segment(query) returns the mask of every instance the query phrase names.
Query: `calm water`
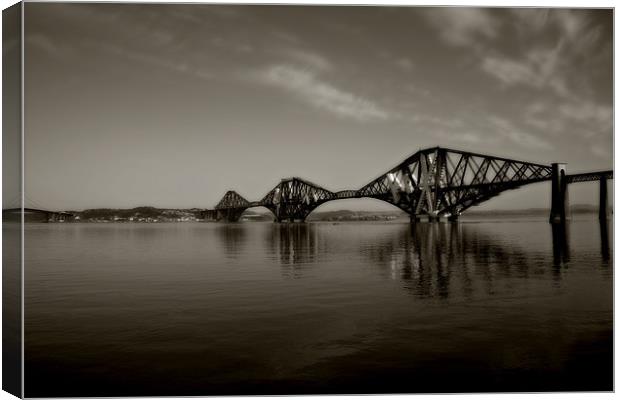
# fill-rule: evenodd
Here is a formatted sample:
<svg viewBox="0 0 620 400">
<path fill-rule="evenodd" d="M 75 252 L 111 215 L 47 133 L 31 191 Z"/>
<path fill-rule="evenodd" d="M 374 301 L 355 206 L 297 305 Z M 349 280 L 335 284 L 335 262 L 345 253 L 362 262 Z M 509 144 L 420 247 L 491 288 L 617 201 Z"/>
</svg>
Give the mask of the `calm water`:
<svg viewBox="0 0 620 400">
<path fill-rule="evenodd" d="M 613 269 L 609 247 L 597 220 L 573 220 L 565 232 L 554 232 L 544 218 L 529 220 L 499 221 L 463 221 L 458 224 L 418 224 L 413 230 L 408 223 L 317 223 L 282 225 L 269 223 L 121 224 L 28 224 L 26 235 L 25 396 L 174 395 L 316 393 L 590 390 L 612 390 L 612 325 Z"/>
</svg>

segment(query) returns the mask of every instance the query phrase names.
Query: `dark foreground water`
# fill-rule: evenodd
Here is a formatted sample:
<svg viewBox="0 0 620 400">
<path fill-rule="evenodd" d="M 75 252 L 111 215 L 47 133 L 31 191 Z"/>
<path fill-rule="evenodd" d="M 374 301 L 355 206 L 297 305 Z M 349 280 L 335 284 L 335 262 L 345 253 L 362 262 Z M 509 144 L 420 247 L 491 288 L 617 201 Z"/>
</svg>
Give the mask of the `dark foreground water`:
<svg viewBox="0 0 620 400">
<path fill-rule="evenodd" d="M 597 220 L 572 220 L 567 232 L 555 231 L 544 219 L 508 221 L 463 221 L 458 224 L 418 224 L 413 230 L 408 223 L 317 223 L 284 225 L 268 223 L 212 224 L 28 224 L 26 233 L 25 396 L 69 396 L 412 392 L 612 390 L 612 325 L 613 269 L 609 245 Z"/>
</svg>

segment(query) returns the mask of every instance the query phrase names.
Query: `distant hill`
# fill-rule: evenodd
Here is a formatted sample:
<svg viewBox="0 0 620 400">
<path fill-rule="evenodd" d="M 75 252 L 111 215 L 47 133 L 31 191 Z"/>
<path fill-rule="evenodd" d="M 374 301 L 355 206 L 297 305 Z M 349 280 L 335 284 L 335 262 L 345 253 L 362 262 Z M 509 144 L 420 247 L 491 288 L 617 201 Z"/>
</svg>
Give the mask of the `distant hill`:
<svg viewBox="0 0 620 400">
<path fill-rule="evenodd" d="M 194 208 L 192 209 L 166 209 L 144 206 L 127 209 L 116 209 L 108 208 L 88 209 L 81 211 L 74 211 L 73 213 L 77 220 L 88 222 L 107 222 L 111 221 L 122 222 L 155 222 L 192 221 L 200 218 L 201 209 Z"/>
</svg>

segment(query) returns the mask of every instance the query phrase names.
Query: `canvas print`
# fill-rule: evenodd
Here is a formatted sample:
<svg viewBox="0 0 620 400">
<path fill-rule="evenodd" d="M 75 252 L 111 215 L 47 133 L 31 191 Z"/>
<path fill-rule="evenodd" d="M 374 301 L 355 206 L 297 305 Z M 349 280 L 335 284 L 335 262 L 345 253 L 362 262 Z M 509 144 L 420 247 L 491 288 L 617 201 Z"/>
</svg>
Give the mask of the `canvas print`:
<svg viewBox="0 0 620 400">
<path fill-rule="evenodd" d="M 80 397 L 613 391 L 613 9 L 370 6 L 25 2 L 3 11 L 3 389 L 19 397 Z"/>
</svg>

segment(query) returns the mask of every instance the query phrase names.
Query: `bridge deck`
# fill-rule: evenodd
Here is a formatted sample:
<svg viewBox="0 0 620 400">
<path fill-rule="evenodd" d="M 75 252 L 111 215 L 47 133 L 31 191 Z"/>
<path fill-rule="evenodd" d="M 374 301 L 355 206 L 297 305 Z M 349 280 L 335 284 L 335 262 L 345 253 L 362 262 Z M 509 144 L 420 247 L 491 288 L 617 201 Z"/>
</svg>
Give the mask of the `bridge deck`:
<svg viewBox="0 0 620 400">
<path fill-rule="evenodd" d="M 607 179 L 613 179 L 613 170 L 605 170 L 607 171 L 585 172 L 587 173 L 571 174 L 566 176 L 567 182 L 570 183 L 574 183 L 592 181 L 598 181 L 603 177 Z"/>
</svg>

